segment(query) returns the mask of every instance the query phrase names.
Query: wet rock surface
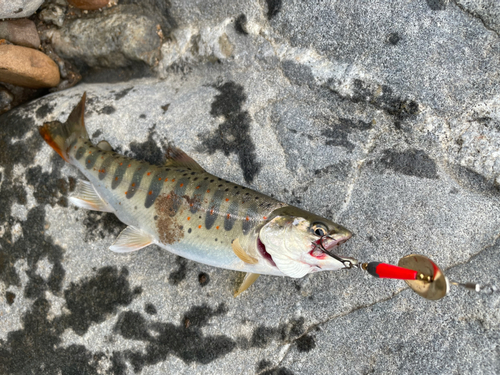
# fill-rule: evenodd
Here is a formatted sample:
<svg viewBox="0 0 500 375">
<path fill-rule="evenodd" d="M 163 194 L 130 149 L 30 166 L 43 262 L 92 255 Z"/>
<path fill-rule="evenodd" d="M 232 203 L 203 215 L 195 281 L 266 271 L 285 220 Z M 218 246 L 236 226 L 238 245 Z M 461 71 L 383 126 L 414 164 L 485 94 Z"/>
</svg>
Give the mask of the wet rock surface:
<svg viewBox="0 0 500 375">
<path fill-rule="evenodd" d="M 81 176 L 44 143 L 35 127 L 46 121 L 65 120 L 85 90 L 87 94 L 86 126 L 94 144 L 105 139 L 121 153 L 161 164 L 168 142 L 174 142 L 209 172 L 334 220 L 357 234 L 338 251 L 364 261 L 397 262 L 404 254 L 421 253 L 433 258 L 451 279 L 500 286 L 500 188 L 500 124 L 500 39 L 494 26 L 499 22 L 494 2 L 422 1 L 387 6 L 386 2 L 361 3 L 347 7 L 343 3 L 233 2 L 171 2 L 149 25 L 161 24 L 165 39 L 157 45 L 161 52 L 153 77 L 133 79 L 136 67 L 121 53 L 128 71 L 51 94 L 0 115 L 0 373 L 19 374 L 31 373 L 144 374 L 180 373 L 199 374 L 435 373 L 492 374 L 500 372 L 499 352 L 500 292 L 480 293 L 454 288 L 446 298 L 434 302 L 421 299 L 401 281 L 378 280 L 360 271 L 321 272 L 299 280 L 263 276 L 236 300 L 232 297 L 239 274 L 187 261 L 154 246 L 123 256 L 106 250 L 125 226 L 109 213 L 90 212 L 70 206 L 67 199 Z M 146 6 L 158 10 L 160 5 L 151 0 Z M 106 47 L 106 35 L 96 41 Z M 88 61 L 104 62 L 93 54 Z"/>
</svg>

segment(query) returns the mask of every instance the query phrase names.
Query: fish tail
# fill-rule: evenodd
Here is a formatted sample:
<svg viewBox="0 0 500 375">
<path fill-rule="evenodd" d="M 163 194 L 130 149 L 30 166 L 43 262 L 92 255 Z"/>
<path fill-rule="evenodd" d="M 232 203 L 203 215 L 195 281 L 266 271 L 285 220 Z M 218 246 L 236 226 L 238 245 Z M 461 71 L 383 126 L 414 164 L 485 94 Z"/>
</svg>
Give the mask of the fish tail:
<svg viewBox="0 0 500 375">
<path fill-rule="evenodd" d="M 84 125 L 84 114 L 86 93 L 84 93 L 78 105 L 73 110 L 65 123 L 63 123 L 56 121 L 46 123 L 42 126 L 38 127 L 40 134 L 43 138 L 65 161 L 69 162 L 68 150 L 72 144 L 79 138 L 89 139 L 89 137 Z"/>
</svg>

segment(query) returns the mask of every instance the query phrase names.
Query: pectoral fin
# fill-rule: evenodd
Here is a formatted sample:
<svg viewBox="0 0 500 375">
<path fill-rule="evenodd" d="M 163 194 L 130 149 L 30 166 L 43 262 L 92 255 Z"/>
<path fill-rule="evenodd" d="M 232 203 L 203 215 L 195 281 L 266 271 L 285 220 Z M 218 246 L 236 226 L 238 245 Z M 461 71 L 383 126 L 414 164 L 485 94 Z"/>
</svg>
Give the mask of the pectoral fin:
<svg viewBox="0 0 500 375">
<path fill-rule="evenodd" d="M 236 297 L 238 296 L 255 282 L 260 275 L 261 274 L 247 273 L 242 283 L 237 291 L 235 292 L 234 297 Z"/>
<path fill-rule="evenodd" d="M 79 180 L 76 187 L 76 192 L 73 196 L 69 197 L 69 201 L 76 206 L 87 209 L 92 210 L 106 212 L 114 212 L 113 208 L 106 202 L 101 198 L 94 188 L 91 183 L 87 181 Z"/>
<path fill-rule="evenodd" d="M 153 241 L 152 237 L 148 234 L 138 229 L 131 226 L 127 226 L 120 234 L 114 243 L 110 246 L 110 250 L 120 253 L 126 253 L 138 250 L 151 244 Z"/>
<path fill-rule="evenodd" d="M 259 261 L 255 258 L 246 253 L 239 243 L 239 239 L 237 237 L 232 243 L 232 249 L 236 256 L 244 262 L 250 264 L 255 264 Z"/>
</svg>

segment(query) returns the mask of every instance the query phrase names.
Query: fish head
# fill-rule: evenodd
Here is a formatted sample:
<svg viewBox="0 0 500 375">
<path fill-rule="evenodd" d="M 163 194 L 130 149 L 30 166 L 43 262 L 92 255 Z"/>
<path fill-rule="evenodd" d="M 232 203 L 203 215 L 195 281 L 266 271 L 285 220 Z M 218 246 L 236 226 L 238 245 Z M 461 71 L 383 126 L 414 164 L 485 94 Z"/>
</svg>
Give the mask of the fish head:
<svg viewBox="0 0 500 375">
<path fill-rule="evenodd" d="M 352 234 L 349 230 L 329 220 L 292 206 L 287 207 L 276 210 L 265 225 L 259 231 L 259 239 L 265 250 L 271 257 L 277 268 L 284 274 L 291 277 L 300 278 L 309 273 L 325 270 L 336 270 L 347 268 L 346 264 L 356 265 L 357 261 L 352 258 L 338 256 L 332 250 L 351 238 Z"/>
</svg>

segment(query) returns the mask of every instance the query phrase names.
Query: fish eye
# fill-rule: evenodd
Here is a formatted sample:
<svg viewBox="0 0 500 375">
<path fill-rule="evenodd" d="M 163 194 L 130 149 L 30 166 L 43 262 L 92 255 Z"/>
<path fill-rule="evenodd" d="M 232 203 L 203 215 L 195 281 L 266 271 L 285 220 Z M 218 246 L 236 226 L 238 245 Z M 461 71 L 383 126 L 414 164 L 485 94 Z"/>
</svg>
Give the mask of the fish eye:
<svg viewBox="0 0 500 375">
<path fill-rule="evenodd" d="M 316 235 L 320 237 L 324 236 L 327 234 L 328 230 L 327 226 L 321 223 L 314 223 L 311 227 L 311 231 Z"/>
</svg>

